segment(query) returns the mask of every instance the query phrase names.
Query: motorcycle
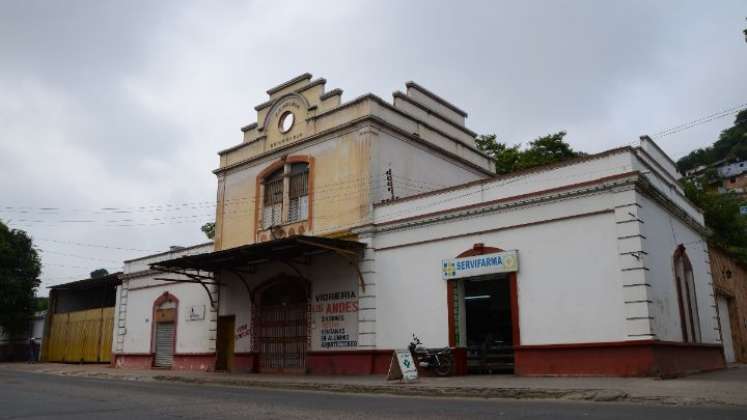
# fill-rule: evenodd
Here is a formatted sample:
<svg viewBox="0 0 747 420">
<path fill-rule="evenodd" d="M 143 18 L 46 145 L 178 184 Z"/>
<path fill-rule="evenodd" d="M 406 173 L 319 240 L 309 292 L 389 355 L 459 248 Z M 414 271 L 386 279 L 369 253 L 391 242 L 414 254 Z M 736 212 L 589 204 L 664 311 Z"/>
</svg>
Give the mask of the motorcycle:
<svg viewBox="0 0 747 420">
<path fill-rule="evenodd" d="M 422 344 L 421 340 L 414 334 L 411 342 L 409 348 L 414 360 L 418 366 L 431 369 L 436 375 L 441 377 L 450 375 L 453 367 L 453 356 L 449 347 L 439 348 L 425 348 Z"/>
</svg>

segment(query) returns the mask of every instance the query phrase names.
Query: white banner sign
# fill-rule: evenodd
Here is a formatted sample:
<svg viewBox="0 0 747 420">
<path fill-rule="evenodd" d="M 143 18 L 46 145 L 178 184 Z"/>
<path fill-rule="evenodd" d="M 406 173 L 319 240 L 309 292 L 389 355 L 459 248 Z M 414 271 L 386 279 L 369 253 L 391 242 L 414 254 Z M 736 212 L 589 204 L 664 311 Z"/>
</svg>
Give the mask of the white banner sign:
<svg viewBox="0 0 747 420">
<path fill-rule="evenodd" d="M 518 271 L 518 250 L 495 253 L 452 259 L 444 259 L 442 262 L 442 278 L 446 280 L 460 278 L 484 275 L 497 273 L 514 272 Z"/>
</svg>

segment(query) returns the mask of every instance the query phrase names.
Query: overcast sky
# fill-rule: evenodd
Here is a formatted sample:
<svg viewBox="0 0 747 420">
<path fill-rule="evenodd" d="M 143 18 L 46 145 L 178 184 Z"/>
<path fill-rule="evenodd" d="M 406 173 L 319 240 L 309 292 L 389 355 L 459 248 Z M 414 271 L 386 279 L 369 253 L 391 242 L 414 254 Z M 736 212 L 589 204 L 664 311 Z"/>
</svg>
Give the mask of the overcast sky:
<svg viewBox="0 0 747 420">
<path fill-rule="evenodd" d="M 84 278 L 97 267 L 119 270 L 123 260 L 174 246 L 205 242 L 199 226 L 214 218 L 216 151 L 241 142 L 240 127 L 257 119 L 253 107 L 266 100 L 265 90 L 305 71 L 327 79 L 327 89 L 342 88 L 344 102 L 370 91 L 388 100 L 411 79 L 440 94 L 469 113 L 467 126 L 480 133 L 496 133 L 504 142 L 523 143 L 543 134 L 566 129 L 572 147 L 592 153 L 630 143 L 642 134 L 657 132 L 747 102 L 747 44 L 741 31 L 747 27 L 745 1 L 694 2 L 560 1 L 473 2 L 395 1 L 170 2 L 166 1 L 5 1 L 0 2 L 0 220 L 30 232 L 43 255 L 43 296 L 48 285 Z M 734 120 L 733 115 L 657 140 L 675 160 L 694 148 L 708 145 Z"/>
</svg>

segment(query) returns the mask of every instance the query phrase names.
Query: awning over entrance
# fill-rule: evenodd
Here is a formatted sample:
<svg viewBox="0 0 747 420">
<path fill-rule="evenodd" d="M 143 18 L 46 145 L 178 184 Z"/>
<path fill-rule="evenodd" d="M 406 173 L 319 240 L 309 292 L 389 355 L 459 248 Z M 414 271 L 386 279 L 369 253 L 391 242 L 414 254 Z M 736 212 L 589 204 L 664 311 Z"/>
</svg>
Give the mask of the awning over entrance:
<svg viewBox="0 0 747 420">
<path fill-rule="evenodd" d="M 358 266 L 358 262 L 366 245 L 356 241 L 310 236 L 297 235 L 285 238 L 242 246 L 214 252 L 184 256 L 151 264 L 151 269 L 159 271 L 184 275 L 192 280 L 177 280 L 165 278 L 157 280 L 200 283 L 207 291 L 214 306 L 215 302 L 207 286 L 209 284 L 220 284 L 215 280 L 214 273 L 223 271 L 232 272 L 243 282 L 253 296 L 253 291 L 248 287 L 243 275 L 252 275 L 256 266 L 269 263 L 278 263 L 286 265 L 296 272 L 300 277 L 304 277 L 295 265 L 304 264 L 310 256 L 328 253 L 334 253 L 342 258 L 353 267 L 357 274 L 361 287 L 365 289 L 362 275 Z"/>
<path fill-rule="evenodd" d="M 214 273 L 224 269 L 230 269 L 250 266 L 275 261 L 299 259 L 308 256 L 328 252 L 355 257 L 365 248 L 365 244 L 353 241 L 320 237 L 296 235 L 286 238 L 237 247 L 215 252 L 183 256 L 175 259 L 157 262 L 150 266 L 154 269 L 187 269 L 205 271 Z"/>
</svg>

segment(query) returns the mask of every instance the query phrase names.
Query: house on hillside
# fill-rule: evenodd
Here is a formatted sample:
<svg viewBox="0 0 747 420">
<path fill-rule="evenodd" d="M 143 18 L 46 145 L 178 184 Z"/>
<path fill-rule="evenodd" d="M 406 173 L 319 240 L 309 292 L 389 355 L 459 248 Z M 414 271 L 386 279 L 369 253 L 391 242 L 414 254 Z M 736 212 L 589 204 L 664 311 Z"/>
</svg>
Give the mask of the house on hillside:
<svg viewBox="0 0 747 420">
<path fill-rule="evenodd" d="M 420 85 L 410 81 L 388 101 L 370 93 L 343 103 L 341 89 L 326 90 L 326 81 L 305 74 L 267 90 L 268 99 L 255 107 L 256 120 L 242 128 L 242 142 L 219 153 L 215 243 L 212 250 L 149 262 L 150 269 L 196 280 L 214 306 L 217 323 L 206 339 L 228 345 L 185 349 L 178 365 L 202 369 L 210 361 L 232 360 L 233 371 L 333 374 L 386 374 L 392 350 L 406 347 L 413 333 L 430 347 L 451 346 L 458 374 L 506 370 L 522 375 L 585 375 L 668 376 L 723 367 L 724 362 L 702 213 L 684 197 L 675 164 L 649 137 L 642 137 L 638 145 L 622 147 L 561 163 L 496 177 L 493 162 L 475 147 L 475 133 L 466 126 L 467 112 Z M 154 292 L 137 312 L 130 305 L 128 291 L 127 329 L 132 315 L 145 328 L 155 309 L 174 309 L 176 300 Z M 117 350 L 117 366 L 144 366 L 137 356 L 152 349 L 153 333 L 137 333 L 131 349 Z M 181 296 L 176 310 L 172 311 L 174 334 L 188 342 L 202 334 L 183 321 Z"/>
<path fill-rule="evenodd" d="M 722 181 L 719 187 L 719 192 L 733 192 L 743 199 L 747 199 L 747 161 L 738 161 L 718 167 L 717 172 Z"/>
</svg>

